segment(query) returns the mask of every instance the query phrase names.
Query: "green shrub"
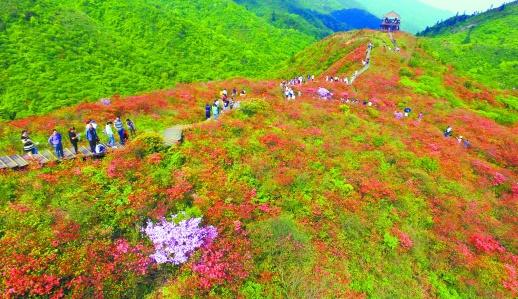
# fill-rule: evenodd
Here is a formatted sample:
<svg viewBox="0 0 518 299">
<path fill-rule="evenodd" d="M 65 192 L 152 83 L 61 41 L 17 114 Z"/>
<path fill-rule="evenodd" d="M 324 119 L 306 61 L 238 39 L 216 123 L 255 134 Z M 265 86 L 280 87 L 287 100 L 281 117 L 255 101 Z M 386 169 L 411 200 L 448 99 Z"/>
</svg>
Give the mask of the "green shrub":
<svg viewBox="0 0 518 299">
<path fill-rule="evenodd" d="M 393 250 L 397 248 L 399 244 L 399 241 L 397 237 L 391 235 L 390 233 L 386 232 L 385 233 L 383 238 L 383 242 L 386 247 L 391 250 Z"/>
<path fill-rule="evenodd" d="M 146 132 L 139 135 L 134 141 L 135 145 L 134 153 L 141 158 L 148 154 L 155 153 L 163 151 L 166 147 L 162 136 L 156 133 L 152 132 Z"/>
<path fill-rule="evenodd" d="M 400 76 L 405 77 L 413 77 L 414 74 L 413 73 L 411 70 L 405 67 L 404 67 L 400 69 L 399 74 Z"/>
</svg>

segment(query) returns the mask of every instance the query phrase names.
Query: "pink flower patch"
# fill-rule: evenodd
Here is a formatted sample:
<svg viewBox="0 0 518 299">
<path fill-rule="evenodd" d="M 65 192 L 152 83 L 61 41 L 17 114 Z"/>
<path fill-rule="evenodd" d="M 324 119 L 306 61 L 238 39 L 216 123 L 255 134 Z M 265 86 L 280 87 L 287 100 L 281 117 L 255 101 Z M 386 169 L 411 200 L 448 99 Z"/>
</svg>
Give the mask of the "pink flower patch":
<svg viewBox="0 0 518 299">
<path fill-rule="evenodd" d="M 475 234 L 470 237 L 470 241 L 472 245 L 476 247 L 479 251 L 486 253 L 491 253 L 496 252 L 501 253 L 505 252 L 505 248 L 503 247 L 491 236 L 480 234 Z"/>
</svg>

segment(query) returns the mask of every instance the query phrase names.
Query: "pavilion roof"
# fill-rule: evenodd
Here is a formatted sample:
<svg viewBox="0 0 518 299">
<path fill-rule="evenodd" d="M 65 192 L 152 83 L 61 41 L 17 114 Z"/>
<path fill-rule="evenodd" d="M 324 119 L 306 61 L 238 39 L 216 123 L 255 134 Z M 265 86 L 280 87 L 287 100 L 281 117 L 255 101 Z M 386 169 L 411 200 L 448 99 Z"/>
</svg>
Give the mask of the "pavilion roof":
<svg viewBox="0 0 518 299">
<path fill-rule="evenodd" d="M 396 19 L 401 19 L 400 15 L 394 11 L 392 11 L 384 15 L 384 18 L 394 19 L 398 18 Z"/>
</svg>

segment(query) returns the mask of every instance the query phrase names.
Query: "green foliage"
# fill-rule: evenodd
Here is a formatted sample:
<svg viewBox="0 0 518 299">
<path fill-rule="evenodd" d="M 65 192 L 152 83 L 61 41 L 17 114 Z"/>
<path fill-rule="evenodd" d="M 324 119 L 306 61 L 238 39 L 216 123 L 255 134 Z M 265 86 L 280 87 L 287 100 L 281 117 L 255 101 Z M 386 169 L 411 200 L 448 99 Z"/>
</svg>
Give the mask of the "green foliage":
<svg viewBox="0 0 518 299">
<path fill-rule="evenodd" d="M 386 232 L 385 232 L 383 236 L 383 242 L 384 244 L 388 249 L 393 250 L 397 248 L 399 244 L 399 241 L 397 237 L 391 235 L 390 233 Z"/>
<path fill-rule="evenodd" d="M 141 158 L 146 155 L 159 152 L 165 150 L 165 145 L 162 136 L 156 133 L 150 132 L 146 132 L 139 135 L 135 140 L 138 145 L 134 152 L 140 152 L 138 154 Z"/>
<path fill-rule="evenodd" d="M 461 74 L 469 76 L 489 86 L 508 89 L 514 88 L 518 79 L 518 60 L 518 46 L 516 42 L 518 38 L 518 29 L 515 25 L 518 21 L 518 5 L 516 2 L 505 6 L 505 9 L 497 9 L 471 17 L 466 18 L 452 26 L 439 30 L 438 34 L 424 40 L 427 50 L 440 60 L 453 65 Z"/>
<path fill-rule="evenodd" d="M 256 101 L 249 101 L 242 104 L 240 109 L 239 110 L 239 111 L 243 116 L 245 118 L 251 117 L 257 114 L 262 112 L 266 112 L 268 108 L 268 103 L 262 100 L 258 100 Z"/>
<path fill-rule="evenodd" d="M 51 111 L 59 107 L 73 104 L 86 100 L 92 101 L 117 94 L 126 95 L 173 86 L 177 82 L 220 79 L 238 76 L 261 77 L 269 73 L 274 67 L 311 42 L 313 38 L 295 31 L 275 28 L 245 9 L 229 0 L 202 1 L 158 0 L 58 1 L 5 0 L 1 3 L 0 16 L 4 29 L 0 33 L 0 116 L 5 119 L 12 119 Z"/>
</svg>

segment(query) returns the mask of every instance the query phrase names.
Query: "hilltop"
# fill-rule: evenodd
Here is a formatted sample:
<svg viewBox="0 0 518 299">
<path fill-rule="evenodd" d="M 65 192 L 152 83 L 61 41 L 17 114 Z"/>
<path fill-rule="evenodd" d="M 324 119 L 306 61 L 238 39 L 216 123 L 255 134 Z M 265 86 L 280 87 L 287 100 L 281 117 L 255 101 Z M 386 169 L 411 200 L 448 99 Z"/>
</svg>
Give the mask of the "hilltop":
<svg viewBox="0 0 518 299">
<path fill-rule="evenodd" d="M 308 34 L 323 37 L 332 32 L 344 31 L 359 28 L 365 28 L 378 29 L 379 21 L 384 14 L 392 10 L 399 12 L 403 20 L 403 30 L 415 33 L 443 19 L 450 17 L 453 13 L 441 10 L 420 1 L 412 0 L 395 1 L 385 0 L 368 0 L 356 1 L 332 0 L 324 1 L 302 0 L 289 0 L 285 1 L 275 0 L 262 1 L 248 0 L 233 0 L 267 20 L 274 25 L 283 28 L 294 28 Z"/>
<path fill-rule="evenodd" d="M 513 298 L 518 294 L 516 205 L 518 201 L 518 135 L 515 112 L 502 103 L 518 96 L 515 91 L 499 90 L 460 76 L 429 54 L 416 38 L 403 32 L 394 35 L 402 51 L 390 50 L 391 41 L 385 33 L 366 30 L 335 34 L 297 54 L 277 71 L 284 79 L 299 73 L 316 75 L 315 81 L 293 87 L 302 95 L 292 102 L 281 97 L 280 80 L 238 79 L 179 85 L 172 89 L 115 99 L 111 105 L 84 103 L 39 116 L 3 123 L 1 152 L 13 152 L 19 149 L 19 129 L 28 128 L 36 141 L 43 141 L 49 128 L 57 127 L 61 130 L 94 117 L 100 124 L 118 114 L 134 119 L 141 135 L 124 149 L 101 160 L 77 160 L 0 174 L 0 247 L 0 287 L 14 296 L 45 296 L 51 294 L 84 297 L 212 297 L 229 298 L 330 297 L 453 298 L 464 297 Z M 219 231 L 213 242 L 198 249 L 181 265 L 158 265 L 148 258 L 155 248 L 141 229 L 148 221 L 178 213 L 182 219 L 203 216 L 204 227 L 214 226 Z M 213 100 L 223 88 L 247 89 L 240 109 L 227 112 L 217 121 L 204 121 L 204 104 Z M 175 147 L 164 147 L 158 134 L 171 125 L 195 123 L 185 134 L 185 142 Z M 325 76 L 348 76 L 360 68 L 369 42 L 374 43 L 370 67 L 351 87 L 339 82 L 325 82 Z M 467 149 L 453 137 L 445 138 L 441 133 L 450 124 L 456 137 L 463 135 L 472 145 Z M 321 100 L 315 92 L 321 86 L 335 94 L 332 100 Z M 486 102 L 487 110 L 496 111 L 494 120 L 478 110 L 480 98 Z M 396 119 L 393 112 L 413 108 L 408 118 Z M 363 105 L 362 101 L 371 101 L 373 106 Z M 344 99 L 360 99 L 357 104 Z"/>
<path fill-rule="evenodd" d="M 81 1 L 65 0 L 61 1 L 47 0 L 38 1 L 22 0 L 5 0 L 0 5 L 0 85 L 0 118 L 11 119 L 49 112 L 57 108 L 85 101 L 92 101 L 115 94 L 126 95 L 169 87 L 180 82 L 205 81 L 239 76 L 264 77 L 277 65 L 312 42 L 314 38 L 294 30 L 279 30 L 230 0 L 200 1 L 131 0 Z"/>
<path fill-rule="evenodd" d="M 518 30 L 515 26 L 518 22 L 518 2 L 516 1 L 482 13 L 471 16 L 458 15 L 426 30 L 418 35 L 428 37 L 423 40 L 423 45 L 427 51 L 443 62 L 451 64 L 461 73 L 487 85 L 495 87 L 508 89 L 515 88 L 518 81 L 518 46 L 516 42 L 518 38 Z M 517 104 L 510 104 L 511 108 L 518 109 Z"/>
</svg>

